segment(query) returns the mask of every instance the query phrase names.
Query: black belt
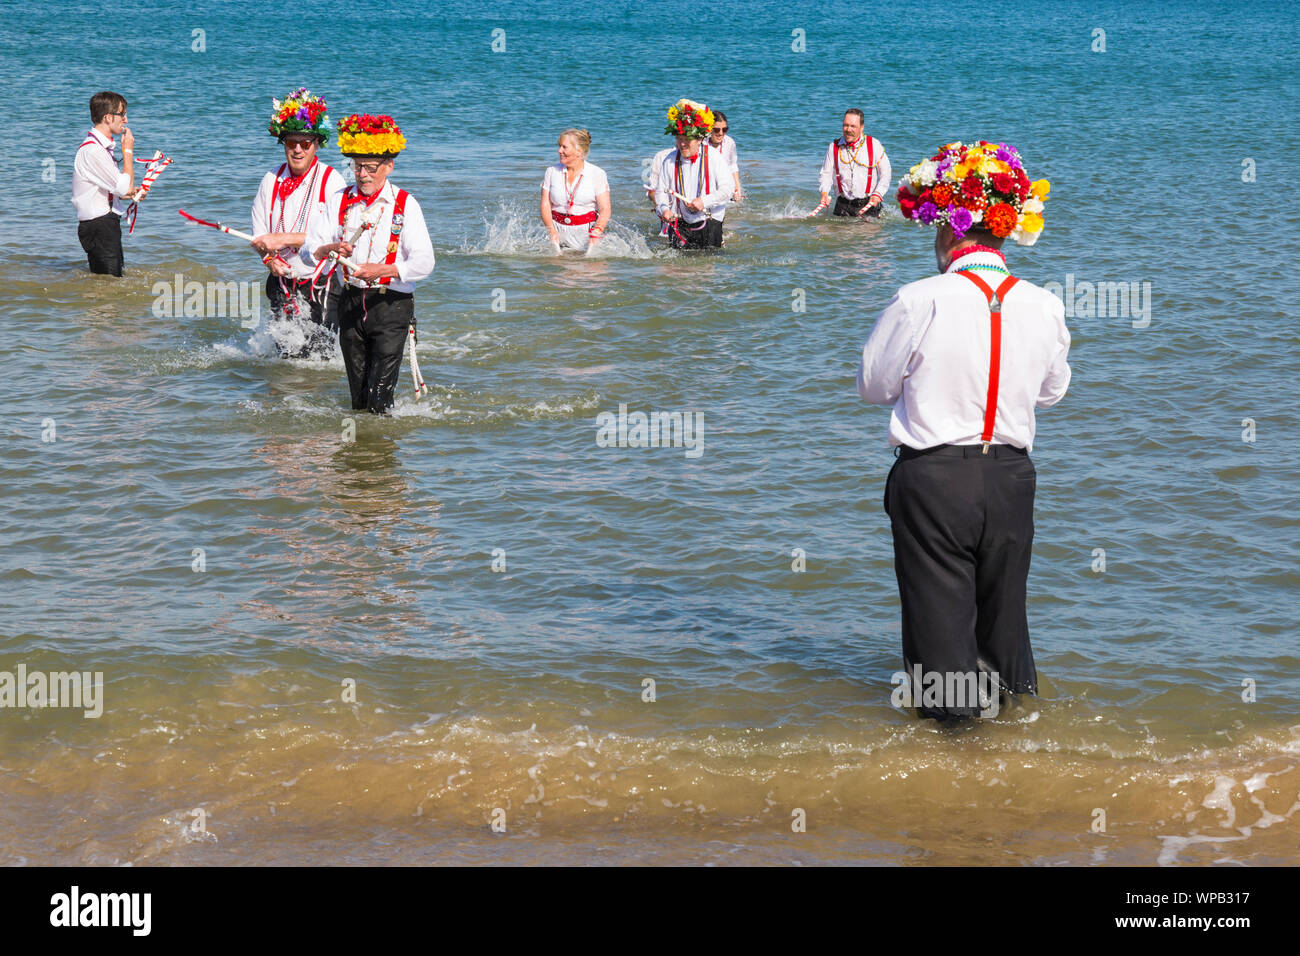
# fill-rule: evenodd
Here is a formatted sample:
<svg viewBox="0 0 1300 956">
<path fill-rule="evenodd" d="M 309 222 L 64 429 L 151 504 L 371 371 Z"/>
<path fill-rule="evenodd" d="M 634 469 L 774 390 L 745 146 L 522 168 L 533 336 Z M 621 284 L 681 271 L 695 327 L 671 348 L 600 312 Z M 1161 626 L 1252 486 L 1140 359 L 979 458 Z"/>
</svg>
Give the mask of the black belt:
<svg viewBox="0 0 1300 956">
<path fill-rule="evenodd" d="M 382 285 L 377 285 L 366 288 L 360 288 L 348 283 L 343 286 L 344 294 L 349 294 L 361 296 L 369 292 L 375 292 L 383 294 L 386 299 L 399 300 L 403 298 L 411 298 L 413 293 L 391 290 L 388 286 Z"/>
<path fill-rule="evenodd" d="M 989 457 L 993 458 L 1017 456 L 1022 457 L 1028 454 L 1027 449 L 1005 444 L 990 443 L 985 454 L 984 444 L 963 445 L 945 444 L 923 449 L 917 449 L 906 446 L 896 446 L 895 456 L 901 460 L 908 460 L 919 457 L 934 455 L 945 457 L 972 458 Z"/>
</svg>

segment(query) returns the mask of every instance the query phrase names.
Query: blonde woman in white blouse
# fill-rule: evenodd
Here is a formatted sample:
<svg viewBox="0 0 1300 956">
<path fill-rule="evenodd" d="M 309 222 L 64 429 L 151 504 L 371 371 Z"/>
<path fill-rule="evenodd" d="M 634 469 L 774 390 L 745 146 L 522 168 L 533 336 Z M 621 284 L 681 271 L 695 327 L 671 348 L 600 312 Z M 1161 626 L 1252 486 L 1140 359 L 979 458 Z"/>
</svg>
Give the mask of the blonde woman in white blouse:
<svg viewBox="0 0 1300 956">
<path fill-rule="evenodd" d="M 585 160 L 592 140 L 587 130 L 570 128 L 562 132 L 557 140 L 559 163 L 547 168 L 541 187 L 540 214 L 554 250 L 557 254 L 564 248 L 590 250 L 603 235 L 611 214 L 611 203 L 608 183 L 604 170 Z"/>
</svg>

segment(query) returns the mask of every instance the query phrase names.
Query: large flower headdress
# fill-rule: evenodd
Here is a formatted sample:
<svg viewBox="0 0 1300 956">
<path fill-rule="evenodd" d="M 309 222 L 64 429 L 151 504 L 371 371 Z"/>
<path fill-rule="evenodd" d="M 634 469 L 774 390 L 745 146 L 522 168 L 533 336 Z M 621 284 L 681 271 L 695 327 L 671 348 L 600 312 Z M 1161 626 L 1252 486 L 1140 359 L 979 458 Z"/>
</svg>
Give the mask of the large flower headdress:
<svg viewBox="0 0 1300 956">
<path fill-rule="evenodd" d="M 406 141 L 399 128 L 391 116 L 376 116 L 352 114 L 339 122 L 338 126 L 340 151 L 345 155 L 352 156 L 363 155 L 394 156 L 406 147 Z"/>
<path fill-rule="evenodd" d="M 1049 198 L 1050 183 L 1044 178 L 1031 183 L 1016 149 L 1012 146 L 981 141 L 977 144 L 951 143 L 943 146 L 936 155 L 914 166 L 900 181 L 897 197 L 903 216 L 926 225 L 948 225 L 959 239 L 972 227 L 979 226 L 1002 238 L 1009 237 L 1020 245 L 1031 246 L 1038 240 L 1044 225 L 1042 214 L 1045 201 Z"/>
<path fill-rule="evenodd" d="M 328 142 L 331 128 L 326 102 L 305 88 L 300 88 L 289 94 L 284 100 L 272 99 L 273 111 L 268 131 L 278 138 L 293 133 L 318 136 L 322 146 Z"/>
</svg>

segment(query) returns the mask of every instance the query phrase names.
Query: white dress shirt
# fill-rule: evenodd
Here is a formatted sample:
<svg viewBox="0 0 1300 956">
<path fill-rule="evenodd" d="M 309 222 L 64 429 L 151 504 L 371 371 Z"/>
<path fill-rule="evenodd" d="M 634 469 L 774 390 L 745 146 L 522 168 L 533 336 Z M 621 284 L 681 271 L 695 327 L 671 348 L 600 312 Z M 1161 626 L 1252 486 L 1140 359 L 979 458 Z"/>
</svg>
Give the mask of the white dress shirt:
<svg viewBox="0 0 1300 956">
<path fill-rule="evenodd" d="M 127 173 L 119 170 L 112 156 L 113 140 L 93 128 L 85 137 L 93 142 L 79 148 L 76 154 L 72 179 L 72 199 L 79 222 L 102 217 L 110 211 L 122 216 L 128 206 L 119 197 L 128 189 L 129 177 Z"/>
<path fill-rule="evenodd" d="M 327 215 L 328 203 L 332 195 L 345 189 L 346 185 L 342 175 L 318 159 L 313 169 L 308 172 L 303 181 L 283 203 L 273 197 L 276 184 L 291 176 L 286 162 L 265 173 L 256 193 L 251 212 L 252 234 L 257 237 L 267 233 L 306 232 L 313 221 Z M 289 264 L 294 279 L 310 278 L 314 268 L 301 258 L 299 247 L 286 247 L 280 251 L 280 256 Z M 320 201 L 322 186 L 325 190 L 325 202 Z"/>
<path fill-rule="evenodd" d="M 566 170 L 561 162 L 547 168 L 541 186 L 542 191 L 549 195 L 553 213 L 560 213 L 576 216 L 598 211 L 597 197 L 610 191 L 605 172 L 599 166 L 585 162 L 574 187 L 567 186 L 565 180 Z M 553 221 L 564 247 L 584 249 L 589 245 L 589 230 L 594 223 L 575 225 L 566 225 L 558 220 Z M 572 206 L 569 200 L 572 189 Z"/>
<path fill-rule="evenodd" d="M 723 142 L 719 148 L 727 163 L 729 169 L 734 177 L 738 177 L 739 166 L 738 165 L 738 156 L 736 144 L 729 134 L 724 134 Z"/>
<path fill-rule="evenodd" d="M 335 192 L 329 199 L 325 216 L 313 216 L 301 254 L 302 260 L 315 266 L 314 251 L 321 246 L 349 239 L 364 220 L 375 222 L 374 228 L 365 230 L 356 242 L 351 259 L 359 265 L 365 263 L 382 263 L 386 259 L 397 187 L 389 179 L 368 209 L 363 202 L 353 204 L 349 209 L 343 226 L 339 226 L 339 211 L 346 190 Z M 387 288 L 396 292 L 413 292 L 417 282 L 431 274 L 435 266 L 435 256 L 420 205 L 412 195 L 407 195 L 395 263 L 399 277 L 391 280 Z M 357 279 L 349 278 L 347 283 L 357 288 L 375 287 Z"/>
<path fill-rule="evenodd" d="M 922 449 L 942 444 L 980 444 L 983 428 L 989 377 L 991 339 L 989 303 L 982 291 L 967 278 L 953 273 L 975 264 L 1005 266 L 1000 256 L 979 251 L 957 259 L 946 273 L 903 285 L 880 314 L 865 345 L 857 378 L 858 393 L 866 402 L 893 405 L 889 430 L 889 444 Z M 1067 360 L 1070 341 L 1060 298 L 1022 279 L 1007 294 L 1002 310 L 1001 359 L 993 442 L 1032 450 L 1035 431 L 1035 409 L 1054 406 L 1066 393 L 1071 374 Z M 995 291 L 1006 276 L 981 268 L 974 272 Z"/>
<path fill-rule="evenodd" d="M 724 220 L 727 202 L 734 192 L 735 181 L 724 157 L 717 148 L 703 141 L 693 162 L 687 157 L 680 157 L 681 177 L 681 189 L 676 189 L 676 172 L 679 157 L 676 148 L 667 154 L 659 169 L 655 192 L 656 209 L 663 215 L 672 210 L 687 222 L 698 223 L 710 216 L 720 222 Z M 704 212 L 698 212 L 688 208 L 686 204 L 670 195 L 674 189 L 689 199 L 703 198 Z M 706 153 L 708 157 L 708 178 L 704 182 L 703 169 Z"/>
<path fill-rule="evenodd" d="M 883 198 L 890 188 L 891 166 L 884 149 L 878 140 L 863 135 L 852 147 L 846 145 L 842 135 L 828 146 L 819 177 L 819 192 L 841 195 L 846 199 L 859 199 L 875 196 Z M 841 194 L 835 175 L 835 158 L 839 151 L 839 174 L 848 193 Z M 870 140 L 870 164 L 867 140 Z"/>
</svg>

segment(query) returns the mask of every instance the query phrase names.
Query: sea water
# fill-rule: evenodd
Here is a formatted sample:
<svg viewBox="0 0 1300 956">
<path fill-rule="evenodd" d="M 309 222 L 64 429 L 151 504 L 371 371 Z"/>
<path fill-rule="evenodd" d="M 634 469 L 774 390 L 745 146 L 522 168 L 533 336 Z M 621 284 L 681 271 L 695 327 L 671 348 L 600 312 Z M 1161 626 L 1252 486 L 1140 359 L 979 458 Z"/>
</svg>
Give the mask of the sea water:
<svg viewBox="0 0 1300 956">
<path fill-rule="evenodd" d="M 1290 248 L 1300 217 L 1289 197 L 1296 147 L 1295 23 L 1271 8 L 1195 2 L 1169 10 L 1089 3 L 983 7 L 748 4 L 391 4 L 363 0 L 342 4 L 119 4 L 109 25 L 96 5 L 50 2 L 0 25 L 10 132 L 0 163 L 11 189 L 0 212 L 6 402 L 0 548 L 0 672 L 102 674 L 101 717 L 69 705 L 0 707 L 0 861 L 45 863 L 796 862 L 821 863 L 1280 863 L 1296 858 L 1300 756 L 1297 543 L 1296 284 Z M 812 220 L 820 162 L 846 107 L 861 107 L 899 175 L 951 139 L 1009 141 L 1052 187 L 1042 241 L 1007 256 L 1015 275 L 1068 292 L 1073 382 L 1064 402 L 1038 416 L 1036 530 L 1028 612 L 1042 691 L 966 728 L 944 729 L 891 706 L 891 676 L 902 667 L 897 593 L 883 493 L 888 410 L 859 402 L 853 376 L 872 322 L 898 286 L 934 272 L 930 233 L 902 220 L 891 198 L 879 223 Z M 283 156 L 266 130 L 271 100 L 302 84 L 326 97 L 335 120 L 353 111 L 394 115 L 409 141 L 391 178 L 423 205 L 438 267 L 416 290 L 420 364 L 432 394 L 416 401 L 404 370 L 392 418 L 352 413 L 340 359 L 281 360 L 266 315 L 165 313 L 175 281 L 261 283 L 265 270 L 245 245 L 180 219 L 176 209 L 245 229 L 256 184 Z M 665 249 L 641 187 L 643 162 L 666 144 L 664 110 L 683 95 L 726 111 L 747 199 L 727 211 L 724 251 L 694 258 Z M 124 280 L 88 276 L 69 199 L 72 160 L 96 89 L 126 94 L 139 156 L 173 156 L 125 242 Z M 585 126 L 611 183 L 614 222 L 596 257 L 552 257 L 537 212 L 540 181 L 561 129 Z M 598 442 L 598 416 L 620 410 L 701 422 L 704 450 Z"/>
</svg>

